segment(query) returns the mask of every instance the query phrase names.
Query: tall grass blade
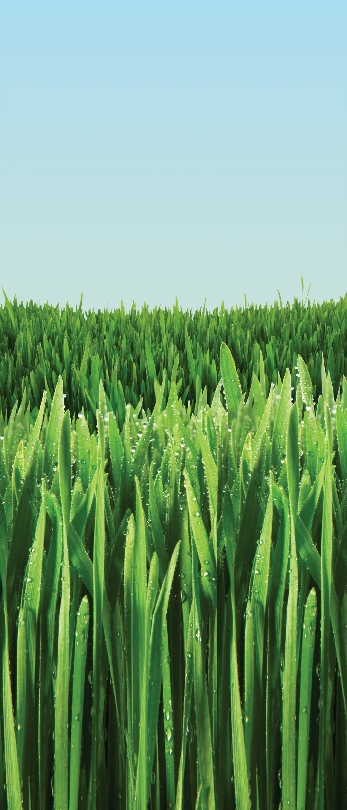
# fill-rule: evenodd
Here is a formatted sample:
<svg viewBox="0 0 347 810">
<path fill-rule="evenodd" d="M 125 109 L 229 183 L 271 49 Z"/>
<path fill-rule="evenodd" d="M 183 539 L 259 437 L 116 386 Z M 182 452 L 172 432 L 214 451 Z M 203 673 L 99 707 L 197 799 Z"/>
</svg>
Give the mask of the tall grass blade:
<svg viewBox="0 0 347 810">
<path fill-rule="evenodd" d="M 289 810 L 295 810 L 296 798 L 296 718 L 292 708 L 296 706 L 297 644 L 297 604 L 298 572 L 295 537 L 295 519 L 297 512 L 299 493 L 299 454 L 297 406 L 295 402 L 290 411 L 287 436 L 287 466 L 289 497 L 291 521 L 291 534 L 289 581 L 289 591 L 287 609 L 285 648 L 285 657 L 283 678 L 282 763 L 282 803 Z"/>
</svg>

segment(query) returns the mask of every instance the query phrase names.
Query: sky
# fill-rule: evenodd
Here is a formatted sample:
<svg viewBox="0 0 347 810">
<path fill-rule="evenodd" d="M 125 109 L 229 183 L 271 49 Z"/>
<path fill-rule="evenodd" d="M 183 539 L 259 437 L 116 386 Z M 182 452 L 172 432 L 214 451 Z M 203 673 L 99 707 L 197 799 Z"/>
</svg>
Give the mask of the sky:
<svg viewBox="0 0 347 810">
<path fill-rule="evenodd" d="M 176 297 L 183 310 L 206 308 L 272 304 L 280 292 L 283 303 L 305 298 L 310 284 L 309 301 L 339 300 L 347 291 L 347 4 L 341 1 L 211 2 L 185 0 L 127 3 L 80 0 L 52 2 L 0 1 L 0 283 L 10 300 L 78 306 L 83 291 L 83 310 L 114 309 L 121 305 L 173 307 Z"/>
</svg>

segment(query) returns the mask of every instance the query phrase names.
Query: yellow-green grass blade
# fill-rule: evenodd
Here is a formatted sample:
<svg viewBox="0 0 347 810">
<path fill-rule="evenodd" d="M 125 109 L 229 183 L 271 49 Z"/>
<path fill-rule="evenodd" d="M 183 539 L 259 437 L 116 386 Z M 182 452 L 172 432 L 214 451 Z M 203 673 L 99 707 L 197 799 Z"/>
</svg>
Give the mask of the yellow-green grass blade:
<svg viewBox="0 0 347 810">
<path fill-rule="evenodd" d="M 55 697 L 54 758 L 55 762 L 54 781 L 54 790 L 55 810 L 68 810 L 68 711 L 69 681 L 69 618 L 70 596 L 70 574 L 66 538 L 65 533 L 63 538 L 64 546 L 64 552 L 62 572 L 62 594 L 59 618 L 58 651 L 56 686 Z"/>
<path fill-rule="evenodd" d="M 274 556 L 270 574 L 268 598 L 268 628 L 267 661 L 266 722 L 266 757 L 267 779 L 267 807 L 273 807 L 273 792 L 275 777 L 275 754 L 279 739 L 279 729 L 282 713 L 282 702 L 280 676 L 280 667 L 283 609 L 288 563 L 288 555 L 290 547 L 290 519 L 288 499 L 283 489 L 274 483 L 272 488 L 274 503 L 280 518 L 280 524 Z"/>
<path fill-rule="evenodd" d="M 267 430 L 270 419 L 273 399 L 273 387 L 271 387 L 265 410 L 261 420 L 258 427 L 256 434 L 253 439 L 252 444 L 252 453 L 251 468 L 252 470 L 257 466 L 259 457 L 263 451 L 262 446 L 263 440 Z"/>
<path fill-rule="evenodd" d="M 298 410 L 297 405 L 295 402 L 291 409 L 289 417 L 287 437 L 287 470 L 290 510 L 293 521 L 293 523 L 298 512 L 299 490 L 299 447 L 298 424 Z"/>
<path fill-rule="evenodd" d="M 79 537 L 83 537 L 87 521 L 89 515 L 96 491 L 98 476 L 98 472 L 96 471 L 93 477 L 88 484 L 87 489 L 75 511 L 71 510 L 71 524 L 79 536 Z M 73 554 L 73 549 L 69 546 L 69 554 Z"/>
<path fill-rule="evenodd" d="M 232 619 L 230 661 L 231 716 L 232 736 L 232 752 L 234 768 L 235 795 L 236 801 L 236 810 L 250 810 L 251 806 L 250 793 L 250 787 L 248 778 L 246 753 L 243 726 L 238 670 L 236 634 L 236 616 L 234 586 L 233 578 L 230 585 L 230 594 Z"/>
<path fill-rule="evenodd" d="M 183 623 L 183 643 L 185 660 L 187 657 L 187 645 L 188 639 L 189 621 L 192 599 L 192 568 L 190 559 L 191 555 L 191 549 L 189 531 L 189 515 L 186 500 L 185 498 L 182 504 L 182 510 L 180 520 L 180 533 L 181 541 L 179 563 L 179 571 L 181 583 L 181 590 L 180 594 Z"/>
<path fill-rule="evenodd" d="M 162 634 L 162 660 L 161 667 L 162 671 L 163 693 L 164 730 L 165 750 L 166 786 L 166 798 L 169 807 L 175 807 L 175 757 L 174 734 L 174 715 L 172 701 L 172 693 L 170 673 L 170 661 L 168 641 L 168 635 L 166 623 L 163 623 Z"/>
<path fill-rule="evenodd" d="M 134 752 L 138 758 L 139 750 L 139 730 L 142 700 L 142 678 L 144 669 L 145 651 L 146 596 L 147 584 L 146 553 L 146 539 L 145 520 L 139 483 L 135 477 L 136 493 L 136 509 L 135 532 L 133 559 L 133 585 L 131 601 L 131 678 L 132 696 L 133 730 L 132 739 Z"/>
<path fill-rule="evenodd" d="M 271 467 L 277 474 L 277 479 L 280 475 L 281 471 L 281 465 L 285 458 L 286 452 L 286 440 L 289 416 L 291 405 L 291 378 L 289 369 L 287 369 L 283 380 L 280 398 L 275 418 L 272 437 L 271 452 Z"/>
<path fill-rule="evenodd" d="M 302 392 L 302 396 L 310 415 L 314 416 L 313 404 L 312 387 L 312 383 L 308 368 L 305 362 L 302 357 L 298 354 L 297 361 L 297 365 L 299 373 Z"/>
<path fill-rule="evenodd" d="M 316 590 L 313 587 L 310 592 L 305 605 L 302 642 L 301 659 L 300 684 L 299 725 L 298 741 L 297 794 L 297 810 L 305 810 L 306 805 L 307 785 L 307 771 L 311 702 L 312 676 L 314 647 L 316 626 L 317 604 Z"/>
<path fill-rule="evenodd" d="M 216 609 L 216 565 L 214 553 L 209 542 L 197 499 L 196 498 L 187 468 L 183 472 L 185 483 L 190 520 L 194 538 L 201 566 L 202 577 L 204 591 L 206 591 L 210 598 L 214 609 Z"/>
<path fill-rule="evenodd" d="M 133 749 L 132 743 L 133 739 L 133 692 L 132 669 L 132 637 L 133 593 L 134 548 L 135 536 L 135 524 L 134 517 L 132 514 L 129 520 L 126 539 L 124 566 L 124 626 L 125 648 L 126 680 L 127 687 L 126 691 L 127 703 L 127 728 L 125 732 L 127 743 L 127 784 L 128 788 L 127 801 L 133 803 L 135 794 L 135 788 L 136 772 L 134 775 L 134 754 L 138 755 Z M 130 743 L 132 747 L 131 752 L 129 747 Z"/>
<path fill-rule="evenodd" d="M 44 451 L 43 472 L 50 487 L 54 473 L 54 468 L 56 468 L 58 461 L 58 453 L 61 428 L 64 412 L 63 379 L 59 376 L 56 386 L 52 402 L 50 415 L 45 440 Z"/>
<path fill-rule="evenodd" d="M 336 411 L 336 421 L 337 437 L 339 456 L 343 481 L 346 487 L 347 481 L 347 411 L 342 409 L 341 405 L 338 405 Z"/>
<path fill-rule="evenodd" d="M 16 723 L 17 729 L 16 736 L 17 740 L 18 762 L 20 781 L 23 791 L 23 799 L 27 804 L 28 798 L 28 788 L 27 771 L 26 774 L 26 783 L 23 787 L 23 766 L 24 748 L 25 720 L 27 700 L 27 652 L 26 631 L 24 619 L 24 608 L 20 606 L 18 620 L 17 647 L 17 678 L 16 701 Z M 27 762 L 26 764 L 26 772 L 27 770 Z"/>
<path fill-rule="evenodd" d="M 222 343 L 220 350 L 220 365 L 223 384 L 228 411 L 232 420 L 236 418 L 239 405 L 242 399 L 242 391 L 237 372 L 235 363 L 229 348 L 225 343 Z"/>
<path fill-rule="evenodd" d="M 197 419 L 195 423 L 201 447 L 202 456 L 205 472 L 208 488 L 209 501 L 210 505 L 211 523 L 213 527 L 215 536 L 217 525 L 216 527 L 217 513 L 217 493 L 218 489 L 217 472 L 217 467 L 210 449 L 209 444 Z M 216 548 L 215 550 L 215 557 L 217 557 Z"/>
<path fill-rule="evenodd" d="M 6 518 L 4 508 L 0 500 L 0 542 L 2 550 L 0 557 L 0 568 L 2 585 L 3 627 L 2 654 L 2 685 L 5 755 L 6 781 L 6 787 L 8 810 L 21 810 L 23 806 L 20 781 L 17 746 L 14 722 L 9 657 L 8 630 L 7 599 L 7 561 L 6 556 L 7 537 Z"/>
<path fill-rule="evenodd" d="M 31 432 L 27 443 L 25 448 L 24 457 L 24 476 L 26 476 L 27 472 L 30 468 L 35 456 L 36 447 L 39 440 L 40 433 L 42 425 L 47 395 L 45 390 L 43 394 L 40 408 L 36 420 L 35 424 Z"/>
<path fill-rule="evenodd" d="M 42 500 L 33 544 L 30 550 L 25 580 L 23 584 L 23 607 L 20 613 L 20 624 L 18 628 L 17 667 L 17 738 L 20 775 L 23 786 L 23 803 L 28 804 L 28 787 L 30 779 L 32 801 L 38 805 L 38 751 L 36 747 L 38 736 L 37 720 L 38 700 L 38 695 L 36 671 L 36 655 L 38 619 L 40 600 L 43 551 L 46 516 L 45 493 L 45 483 L 43 478 L 42 483 Z"/>
<path fill-rule="evenodd" d="M 193 686 L 194 667 L 193 656 L 193 630 L 194 606 L 192 601 L 189 618 L 186 646 L 185 671 L 185 684 L 183 714 L 183 724 L 182 743 L 176 795 L 176 801 L 175 810 L 183 810 L 183 785 L 187 746 L 187 738 L 189 731 L 190 714 L 191 710 Z"/>
<path fill-rule="evenodd" d="M 289 499 L 291 519 L 291 540 L 289 578 L 289 591 L 287 607 L 287 614 L 285 644 L 285 656 L 283 678 L 283 708 L 282 731 L 282 798 L 283 806 L 288 807 L 288 810 L 296 810 L 296 721 L 293 709 L 296 705 L 297 647 L 297 602 L 298 572 L 295 537 L 295 517 L 297 513 L 299 490 L 299 454 L 297 406 L 295 402 L 290 411 L 287 436 L 287 464 Z"/>
<path fill-rule="evenodd" d="M 327 738 L 329 733 L 328 694 L 330 680 L 328 666 L 331 638 L 331 615 L 330 608 L 332 573 L 332 534 L 333 530 L 332 519 L 332 439 L 331 416 L 329 407 L 325 404 L 326 444 L 325 449 L 326 473 L 325 471 L 321 548 L 321 648 L 320 671 L 320 702 L 319 725 L 319 746 L 316 793 L 317 810 L 324 810 L 324 774 L 325 770 Z"/>
<path fill-rule="evenodd" d="M 154 484 L 152 475 L 153 465 L 151 465 L 151 469 L 149 477 L 149 512 L 151 523 L 151 528 L 154 547 L 159 559 L 161 581 L 163 580 L 168 567 L 168 558 L 164 534 L 162 528 L 157 505 Z"/>
<path fill-rule="evenodd" d="M 254 671 L 255 667 L 254 654 L 254 648 L 255 644 L 254 635 L 254 623 L 251 603 L 248 599 L 246 614 L 245 627 L 244 673 L 244 733 L 247 768 L 249 778 L 253 779 L 255 773 L 254 762 L 254 745 L 255 739 L 253 729 L 254 707 Z"/>
<path fill-rule="evenodd" d="M 30 547 L 34 536 L 35 522 L 32 505 L 32 499 L 36 484 L 36 473 L 34 461 L 32 457 L 31 465 L 27 471 L 20 493 L 17 509 L 14 518 L 12 537 L 9 547 L 7 566 L 7 602 L 9 629 L 9 635 L 8 639 L 9 645 L 10 657 L 12 661 L 12 652 L 13 638 L 12 631 L 14 624 L 16 612 L 18 608 L 24 575 L 28 559 Z"/>
<path fill-rule="evenodd" d="M 217 559 L 217 505 L 218 487 L 217 466 L 215 462 L 208 442 L 201 428 L 198 420 L 195 421 L 201 448 L 203 462 L 207 484 L 211 523 L 214 558 L 215 562 Z M 210 616 L 210 637 L 209 641 L 210 647 L 209 663 L 208 684 L 209 701 L 212 720 L 212 733 L 214 748 L 215 748 L 217 733 L 217 641 L 216 614 Z"/>
<path fill-rule="evenodd" d="M 93 700 L 92 731 L 92 749 L 88 807 L 92 810 L 97 810 L 97 783 L 99 740 L 99 729 L 101 718 L 101 713 L 102 647 L 104 584 L 105 536 L 104 480 L 104 425 L 99 409 L 97 415 L 99 443 L 98 450 L 98 474 L 93 553 L 93 673 L 92 678 Z"/>
<path fill-rule="evenodd" d="M 254 748 L 258 769 L 263 805 L 265 801 L 266 791 L 266 711 L 263 676 L 265 655 L 265 619 L 267 607 L 267 601 L 273 516 L 273 504 L 272 487 L 273 483 L 272 470 L 270 470 L 269 483 L 269 493 L 263 525 L 254 562 L 253 579 L 251 594 L 251 607 L 254 625 L 254 687 L 253 728 L 255 736 L 254 743 Z M 255 799 L 253 783 L 252 792 Z M 252 769 L 252 777 L 256 771 Z"/>
<path fill-rule="evenodd" d="M 124 450 L 122 476 L 123 485 L 122 492 L 122 507 L 121 511 L 125 510 L 127 506 L 130 506 L 133 487 L 133 463 L 131 450 L 130 427 L 130 410 L 131 406 L 128 403 L 126 406 L 125 421 L 123 429 L 123 444 Z"/>
<path fill-rule="evenodd" d="M 142 434 L 139 439 L 135 451 L 133 461 L 133 467 L 132 474 L 140 479 L 142 474 L 142 472 L 147 455 L 149 445 L 152 435 L 154 419 L 154 415 L 152 415 L 149 420 L 145 428 L 142 430 Z"/>
<path fill-rule="evenodd" d="M 69 523 L 71 500 L 71 450 L 70 427 L 70 415 L 68 410 L 64 415 L 61 428 L 58 459 L 59 477 L 63 522 L 63 557 L 62 570 L 61 599 L 59 618 L 57 674 L 56 682 L 55 703 L 54 756 L 55 761 L 54 782 L 54 794 L 55 810 L 68 810 L 69 764 L 68 760 L 69 742 L 68 732 L 69 726 L 68 720 L 69 686 L 70 677 L 69 656 L 70 573 L 67 538 L 67 531 Z"/>
<path fill-rule="evenodd" d="M 224 807 L 226 801 L 234 801 L 232 776 L 232 755 L 230 712 L 230 660 L 231 638 L 231 617 L 230 600 L 226 598 L 226 589 L 221 584 L 218 595 L 219 599 L 218 608 L 223 608 L 218 611 L 218 691 L 217 695 L 218 725 L 218 737 L 215 744 L 216 778 L 216 807 Z"/>
<path fill-rule="evenodd" d="M 310 574 L 313 578 L 317 586 L 320 588 L 321 584 L 321 558 L 317 549 L 312 540 L 311 534 L 303 522 L 300 515 L 296 515 L 295 522 L 295 529 L 297 549 Z"/>
<path fill-rule="evenodd" d="M 211 732 L 211 724 L 205 672 L 206 666 L 205 660 L 206 654 L 203 639 L 205 635 L 202 629 L 202 610 L 200 586 L 200 580 L 198 576 L 196 551 L 193 545 L 192 552 L 192 565 L 193 599 L 194 610 L 193 615 L 193 654 L 194 676 L 194 691 L 196 720 L 198 764 L 198 773 L 202 789 L 202 796 L 204 801 L 211 810 L 215 808 L 214 764 L 213 759 Z"/>
<path fill-rule="evenodd" d="M 49 777 L 47 764 L 51 755 L 53 755 L 53 745 L 52 730 L 50 726 L 50 714 L 53 710 L 52 691 L 53 648 L 58 592 L 61 570 L 60 566 L 62 555 L 63 538 L 61 508 L 55 496 L 46 491 L 45 496 L 49 518 L 53 528 L 51 540 L 45 568 L 41 598 L 40 621 L 40 668 L 39 672 L 40 688 L 38 730 L 39 744 L 39 772 L 40 806 L 44 808 L 47 782 Z M 53 682 L 53 689 L 56 682 L 54 673 Z"/>
<path fill-rule="evenodd" d="M 88 490 L 79 507 L 68 527 L 68 538 L 69 556 L 91 596 L 93 598 L 93 565 L 78 532 L 83 533 L 97 484 L 98 472 L 96 472 L 88 488 Z M 111 670 L 112 684 L 116 704 L 117 718 L 119 718 L 119 694 L 117 698 L 117 680 L 115 676 L 117 669 L 114 652 L 114 648 L 111 639 L 111 611 L 106 591 L 105 591 L 103 601 L 103 624 L 108 655 Z M 124 516 L 123 520 L 127 521 L 129 514 L 129 509 Z M 123 531 L 124 526 L 122 521 L 120 529 Z M 51 497 L 48 492 L 47 498 Z"/>
<path fill-rule="evenodd" d="M 147 796 L 147 772 L 148 768 L 147 757 L 147 731 L 148 689 L 148 677 L 150 638 L 151 624 L 152 616 L 157 595 L 159 574 L 158 555 L 154 552 L 151 562 L 150 567 L 146 599 L 145 643 L 145 655 L 142 676 L 143 681 L 142 690 L 140 733 L 138 764 L 137 778 L 140 786 L 139 791 Z"/>
<path fill-rule="evenodd" d="M 148 678 L 147 728 L 139 732 L 147 735 L 147 769 L 146 792 L 143 791 L 144 786 L 140 780 L 139 772 L 137 772 L 136 793 L 137 809 L 146 810 L 150 785 L 150 776 L 153 764 L 155 745 L 155 734 L 157 726 L 161 684 L 162 680 L 161 663 L 161 649 L 163 634 L 163 625 L 166 621 L 166 617 L 171 588 L 180 548 L 180 540 L 175 547 L 169 565 L 154 611 L 151 629 Z"/>
<path fill-rule="evenodd" d="M 323 486 L 325 473 L 325 465 L 324 462 L 308 495 L 300 510 L 300 518 L 303 523 L 310 533 L 311 531 L 314 514 L 316 509 Z M 319 588 L 320 586 L 320 575 L 319 577 Z"/>
<path fill-rule="evenodd" d="M 257 462 L 253 469 L 247 491 L 239 529 L 235 553 L 234 568 L 234 595 L 237 612 L 237 624 L 240 620 L 244 613 L 244 604 L 243 600 L 247 594 L 252 564 L 256 551 L 256 542 L 261 524 L 262 517 L 258 492 L 261 485 L 264 456 L 263 450 L 260 451 Z M 233 492 L 231 495 L 233 514 L 235 519 Z M 265 433 L 263 436 L 263 443 L 265 443 Z M 237 528 L 237 522 L 235 518 L 236 526 Z"/>
<path fill-rule="evenodd" d="M 72 692 L 71 723 L 70 771 L 69 810 L 78 810 L 80 770 L 81 762 L 81 749 L 82 727 L 84 696 L 85 674 L 89 620 L 89 606 L 88 597 L 85 595 L 81 601 L 77 616 L 75 636 L 75 643 L 73 677 Z"/>
<path fill-rule="evenodd" d="M 154 381 L 156 378 L 156 370 L 150 344 L 146 339 L 145 342 L 145 353 L 147 369 L 148 374 L 151 386 L 154 385 Z"/>
<path fill-rule="evenodd" d="M 4 751 L 4 733 L 3 710 L 0 717 L 0 779 L 2 779 L 2 784 L 5 785 L 6 779 L 6 771 Z M 3 650 L 4 632 L 4 612 L 0 609 L 0 649 Z M 0 810 L 7 810 L 7 799 L 5 793 L 5 787 L 0 798 Z M 3 680 L 1 676 L 0 681 L 0 706 L 3 707 Z M 2 664 L 2 656 L 0 660 Z M 1 535 L 1 528 L 0 530 L 0 537 Z"/>
<path fill-rule="evenodd" d="M 113 477 L 115 487 L 116 497 L 117 497 L 120 490 L 121 482 L 121 475 L 124 451 L 122 442 L 118 427 L 116 418 L 112 412 L 109 415 L 109 434 L 110 454 Z"/>
<path fill-rule="evenodd" d="M 6 590 L 4 590 L 2 599 L 4 614 L 4 636 L 2 662 L 3 684 L 3 701 L 5 756 L 6 778 L 8 810 L 22 810 L 22 800 L 19 768 L 13 711 L 12 694 L 9 663 L 8 630 L 8 623 L 6 601 Z"/>
</svg>

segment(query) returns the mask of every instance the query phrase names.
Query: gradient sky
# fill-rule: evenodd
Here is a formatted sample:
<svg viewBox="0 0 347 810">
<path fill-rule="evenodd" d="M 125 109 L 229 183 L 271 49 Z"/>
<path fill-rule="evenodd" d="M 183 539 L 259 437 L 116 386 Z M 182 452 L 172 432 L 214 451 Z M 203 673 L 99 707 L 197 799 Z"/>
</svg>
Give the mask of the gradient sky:
<svg viewBox="0 0 347 810">
<path fill-rule="evenodd" d="M 0 305 L 4 305 L 1 286 L 11 300 L 77 306 L 83 290 L 83 310 L 138 305 L 173 307 L 176 296 L 183 309 L 215 308 L 224 300 L 226 308 L 246 303 L 271 304 L 281 294 L 283 302 L 302 297 L 301 274 L 311 301 L 337 300 L 347 292 L 347 3 L 294 0 L 290 2 L 190 2 L 112 2 L 9 0 L 0 4 Z"/>
</svg>

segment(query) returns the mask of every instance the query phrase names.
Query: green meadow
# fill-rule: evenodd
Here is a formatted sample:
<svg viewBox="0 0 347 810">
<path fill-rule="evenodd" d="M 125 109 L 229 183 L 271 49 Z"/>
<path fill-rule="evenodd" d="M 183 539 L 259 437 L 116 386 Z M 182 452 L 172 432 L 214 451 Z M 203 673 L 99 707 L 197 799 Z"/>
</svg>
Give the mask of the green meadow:
<svg viewBox="0 0 347 810">
<path fill-rule="evenodd" d="M 5 297 L 5 307 L 0 310 L 0 490 L 0 636 L 2 676 L 0 680 L 0 810 L 284 810 L 341 810 L 347 806 L 347 419 L 346 298 L 334 305 L 281 307 L 197 313 L 188 317 L 176 306 L 173 311 L 94 313 L 86 321 L 81 310 L 22 307 Z"/>
</svg>

